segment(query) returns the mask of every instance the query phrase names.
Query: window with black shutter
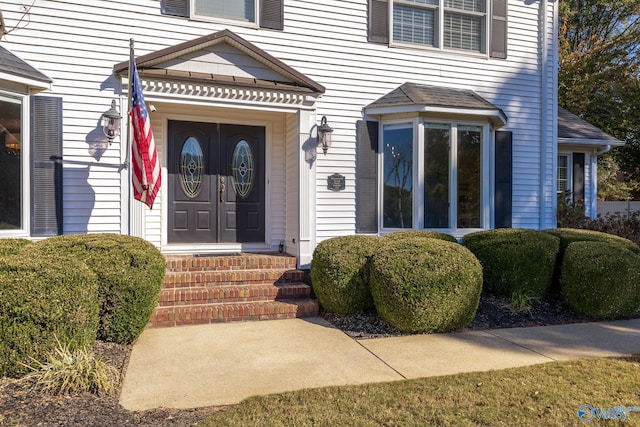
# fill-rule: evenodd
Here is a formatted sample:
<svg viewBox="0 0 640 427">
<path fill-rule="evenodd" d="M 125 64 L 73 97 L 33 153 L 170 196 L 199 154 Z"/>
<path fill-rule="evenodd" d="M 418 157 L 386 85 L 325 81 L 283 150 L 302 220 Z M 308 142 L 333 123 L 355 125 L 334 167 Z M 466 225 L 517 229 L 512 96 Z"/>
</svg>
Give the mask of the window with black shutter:
<svg viewBox="0 0 640 427">
<path fill-rule="evenodd" d="M 369 42 L 418 45 L 438 49 L 484 53 L 495 58 L 507 58 L 507 0 L 495 0 L 488 2 L 484 0 L 469 0 L 461 1 L 447 0 L 417 1 L 395 0 L 369 0 L 368 7 L 368 38 Z M 487 46 L 485 35 L 490 34 L 489 46 Z M 388 12 L 391 1 L 392 14 Z"/>
</svg>

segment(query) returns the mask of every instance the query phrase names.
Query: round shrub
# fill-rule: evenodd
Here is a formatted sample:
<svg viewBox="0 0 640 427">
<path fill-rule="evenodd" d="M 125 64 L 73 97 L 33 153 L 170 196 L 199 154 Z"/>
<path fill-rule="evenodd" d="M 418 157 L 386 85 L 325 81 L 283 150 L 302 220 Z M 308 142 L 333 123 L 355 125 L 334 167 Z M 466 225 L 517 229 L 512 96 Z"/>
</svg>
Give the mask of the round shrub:
<svg viewBox="0 0 640 427">
<path fill-rule="evenodd" d="M 524 229 L 497 229 L 472 233 L 465 236 L 462 242 L 479 260 L 483 269 L 483 285 L 487 290 L 500 295 L 511 296 L 515 294 L 527 295 L 533 298 L 543 297 L 549 290 L 551 286 L 556 259 L 559 249 L 559 239 L 549 234 L 534 230 Z"/>
<path fill-rule="evenodd" d="M 98 290 L 100 298 L 100 323 L 98 331 L 98 338 L 105 341 L 127 344 L 135 341 L 149 321 L 157 304 L 165 273 L 165 260 L 157 248 L 147 241 L 133 236 L 110 234 L 87 234 L 58 236 L 34 243 L 26 248 L 35 252 L 51 252 L 68 253 L 82 260 L 98 276 Z"/>
<path fill-rule="evenodd" d="M 29 370 L 21 364 L 33 364 L 32 358 L 42 362 L 55 350 L 58 341 L 72 349 L 90 347 L 95 340 L 98 327 L 99 303 L 97 277 L 84 263 L 62 254 L 52 253 L 32 257 L 23 255 L 0 258 L 0 376 L 20 376 Z"/>
<path fill-rule="evenodd" d="M 561 270 L 562 295 L 570 307 L 577 313 L 584 316 L 597 319 L 614 319 L 629 316 L 637 312 L 640 308 L 640 256 L 620 245 L 591 241 L 570 243 L 566 249 Z"/>
<path fill-rule="evenodd" d="M 482 285 L 482 271 L 480 263 L 469 250 L 458 244 L 442 240 L 419 237 L 412 239 L 384 239 L 371 261 L 371 291 L 378 314 L 391 325 L 405 332 L 443 332 L 455 330 L 469 325 L 474 318 L 478 307 Z"/>
<path fill-rule="evenodd" d="M 555 289 L 562 289 L 561 278 L 561 266 L 562 266 L 566 249 L 572 242 L 577 242 L 587 241 L 614 244 L 627 249 L 635 253 L 640 254 L 640 247 L 630 240 L 614 235 L 597 231 L 581 229 L 568 228 L 546 229 L 544 232 L 555 236 L 560 239 L 560 248 L 555 267 L 553 279 L 553 285 Z"/>
<path fill-rule="evenodd" d="M 32 242 L 26 239 L 16 238 L 2 238 L 0 241 L 0 257 L 14 255 L 18 253 L 22 247 Z"/>
<path fill-rule="evenodd" d="M 310 272 L 314 292 L 324 310 L 339 314 L 349 314 L 373 308 L 373 302 L 369 287 L 368 260 L 375 252 L 378 245 L 379 238 L 375 236 L 359 235 L 351 235 L 332 238 L 319 243 L 314 251 Z"/>
<path fill-rule="evenodd" d="M 560 254 L 562 255 L 570 243 L 581 241 L 589 241 L 615 244 L 623 247 L 635 253 L 640 254 L 640 246 L 639 246 L 630 240 L 614 235 L 602 232 L 582 229 L 562 228 L 543 230 L 545 232 L 558 237 L 560 240 Z"/>
<path fill-rule="evenodd" d="M 453 243 L 457 243 L 456 238 L 448 234 L 433 231 L 425 230 L 408 230 L 404 231 L 399 231 L 390 233 L 384 236 L 385 239 L 395 239 L 414 238 L 419 237 L 430 238 L 448 241 Z"/>
</svg>

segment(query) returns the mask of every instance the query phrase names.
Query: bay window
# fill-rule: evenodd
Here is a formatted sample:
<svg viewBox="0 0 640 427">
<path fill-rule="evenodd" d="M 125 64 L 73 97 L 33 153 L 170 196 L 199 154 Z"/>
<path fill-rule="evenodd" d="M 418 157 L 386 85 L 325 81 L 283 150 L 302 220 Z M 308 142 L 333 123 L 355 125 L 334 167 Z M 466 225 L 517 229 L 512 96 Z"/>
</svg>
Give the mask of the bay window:
<svg viewBox="0 0 640 427">
<path fill-rule="evenodd" d="M 0 93 L 0 180 L 1 184 L 0 189 L 0 230 L 19 230 L 25 228 L 24 205 L 23 177 L 25 173 L 25 151 L 22 140 L 23 120 L 23 98 Z"/>
<path fill-rule="evenodd" d="M 437 229 L 460 234 L 468 230 L 489 228 L 489 172 L 489 156 L 488 125 L 480 124 L 422 120 L 412 123 L 391 123 L 382 125 L 381 151 L 382 157 L 381 177 L 382 187 L 382 229 L 416 228 L 421 229 Z"/>
<path fill-rule="evenodd" d="M 384 126 L 383 136 L 384 140 L 383 147 L 383 228 L 413 228 L 413 159 L 414 155 L 413 134 L 413 124 L 392 124 Z"/>
</svg>

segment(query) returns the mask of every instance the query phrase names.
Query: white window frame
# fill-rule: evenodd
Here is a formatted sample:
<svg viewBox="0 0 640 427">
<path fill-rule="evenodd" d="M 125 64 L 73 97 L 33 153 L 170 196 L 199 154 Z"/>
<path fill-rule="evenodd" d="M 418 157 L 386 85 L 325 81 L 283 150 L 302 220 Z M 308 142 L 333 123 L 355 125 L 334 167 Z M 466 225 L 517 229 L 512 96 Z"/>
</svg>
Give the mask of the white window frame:
<svg viewBox="0 0 640 427">
<path fill-rule="evenodd" d="M 407 118 L 401 119 L 381 120 L 379 124 L 378 179 L 378 228 L 381 234 L 410 229 L 389 228 L 384 226 L 384 126 L 396 124 L 413 124 L 413 186 L 412 190 L 413 204 L 412 219 L 413 225 L 412 229 L 425 229 L 450 234 L 456 237 L 461 237 L 466 234 L 491 228 L 491 222 L 493 215 L 491 202 L 495 191 L 493 180 L 494 176 L 492 172 L 493 166 L 494 142 L 492 128 L 488 122 L 482 121 L 445 119 L 432 117 L 420 117 L 412 120 Z M 425 183 L 424 134 L 425 124 L 441 124 L 450 126 L 451 132 L 451 139 L 449 159 L 449 228 L 424 228 L 424 195 Z M 458 205 L 457 196 L 457 132 L 458 126 L 473 126 L 482 128 L 481 165 L 480 177 L 481 181 L 481 205 L 480 220 L 481 228 L 457 228 Z"/>
<path fill-rule="evenodd" d="M 573 197 L 573 157 L 572 153 L 566 152 L 558 152 L 558 158 L 563 157 L 567 157 L 567 176 L 566 180 L 567 182 L 566 187 L 566 191 L 570 192 L 572 199 Z M 559 196 L 562 192 L 558 189 L 558 183 L 560 180 L 559 176 L 560 162 L 558 161 L 557 171 L 556 172 L 557 176 L 556 185 L 556 192 Z"/>
<path fill-rule="evenodd" d="M 29 112 L 30 108 L 29 100 L 29 96 L 25 94 L 1 89 L 0 87 L 0 95 L 20 100 L 21 104 L 21 132 L 20 137 L 21 151 L 20 155 L 21 169 L 21 228 L 15 229 L 0 230 L 0 238 L 5 237 L 21 237 L 25 238 L 29 237 L 30 233 L 31 196 L 30 189 L 31 182 L 30 178 L 31 174 L 30 163 L 30 116 Z"/>
<path fill-rule="evenodd" d="M 389 46 L 407 46 L 438 50 L 445 52 L 462 52 L 474 55 L 489 56 L 490 36 L 491 14 L 491 0 L 485 0 L 485 12 L 479 12 L 467 11 L 460 9 L 445 7 L 445 0 L 436 0 L 438 5 L 421 4 L 406 0 L 391 0 L 388 7 L 389 25 Z M 434 26 L 435 30 L 433 46 L 419 43 L 414 43 L 398 40 L 394 40 L 394 6 L 397 4 L 422 9 L 435 11 L 435 19 Z M 446 12 L 451 12 L 464 15 L 473 16 L 484 17 L 484 21 L 483 30 L 480 36 L 480 51 L 444 47 L 444 22 Z"/>
<path fill-rule="evenodd" d="M 229 17 L 206 15 L 196 13 L 196 0 L 190 0 L 191 19 L 195 19 L 203 21 L 217 22 L 240 26 L 253 27 L 258 28 L 260 23 L 259 8 L 259 0 L 254 0 L 254 21 L 248 21 Z M 242 0 L 235 0 L 240 1 Z"/>
</svg>

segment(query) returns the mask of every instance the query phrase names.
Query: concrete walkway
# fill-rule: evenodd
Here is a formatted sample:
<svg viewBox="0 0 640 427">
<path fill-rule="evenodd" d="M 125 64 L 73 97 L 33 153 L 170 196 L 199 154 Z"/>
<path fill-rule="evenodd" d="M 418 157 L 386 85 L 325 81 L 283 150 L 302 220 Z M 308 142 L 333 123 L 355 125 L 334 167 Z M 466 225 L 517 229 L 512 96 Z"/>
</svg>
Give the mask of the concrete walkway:
<svg viewBox="0 0 640 427">
<path fill-rule="evenodd" d="M 640 319 L 619 321 L 425 335 L 412 335 L 378 339 L 354 340 L 320 318 L 216 324 L 145 330 L 133 348 L 123 384 L 120 402 L 128 410 L 141 410 L 160 407 L 183 408 L 235 404 L 250 396 L 296 390 L 305 388 L 378 382 L 506 368 L 577 358 L 619 356 L 640 353 Z"/>
</svg>

